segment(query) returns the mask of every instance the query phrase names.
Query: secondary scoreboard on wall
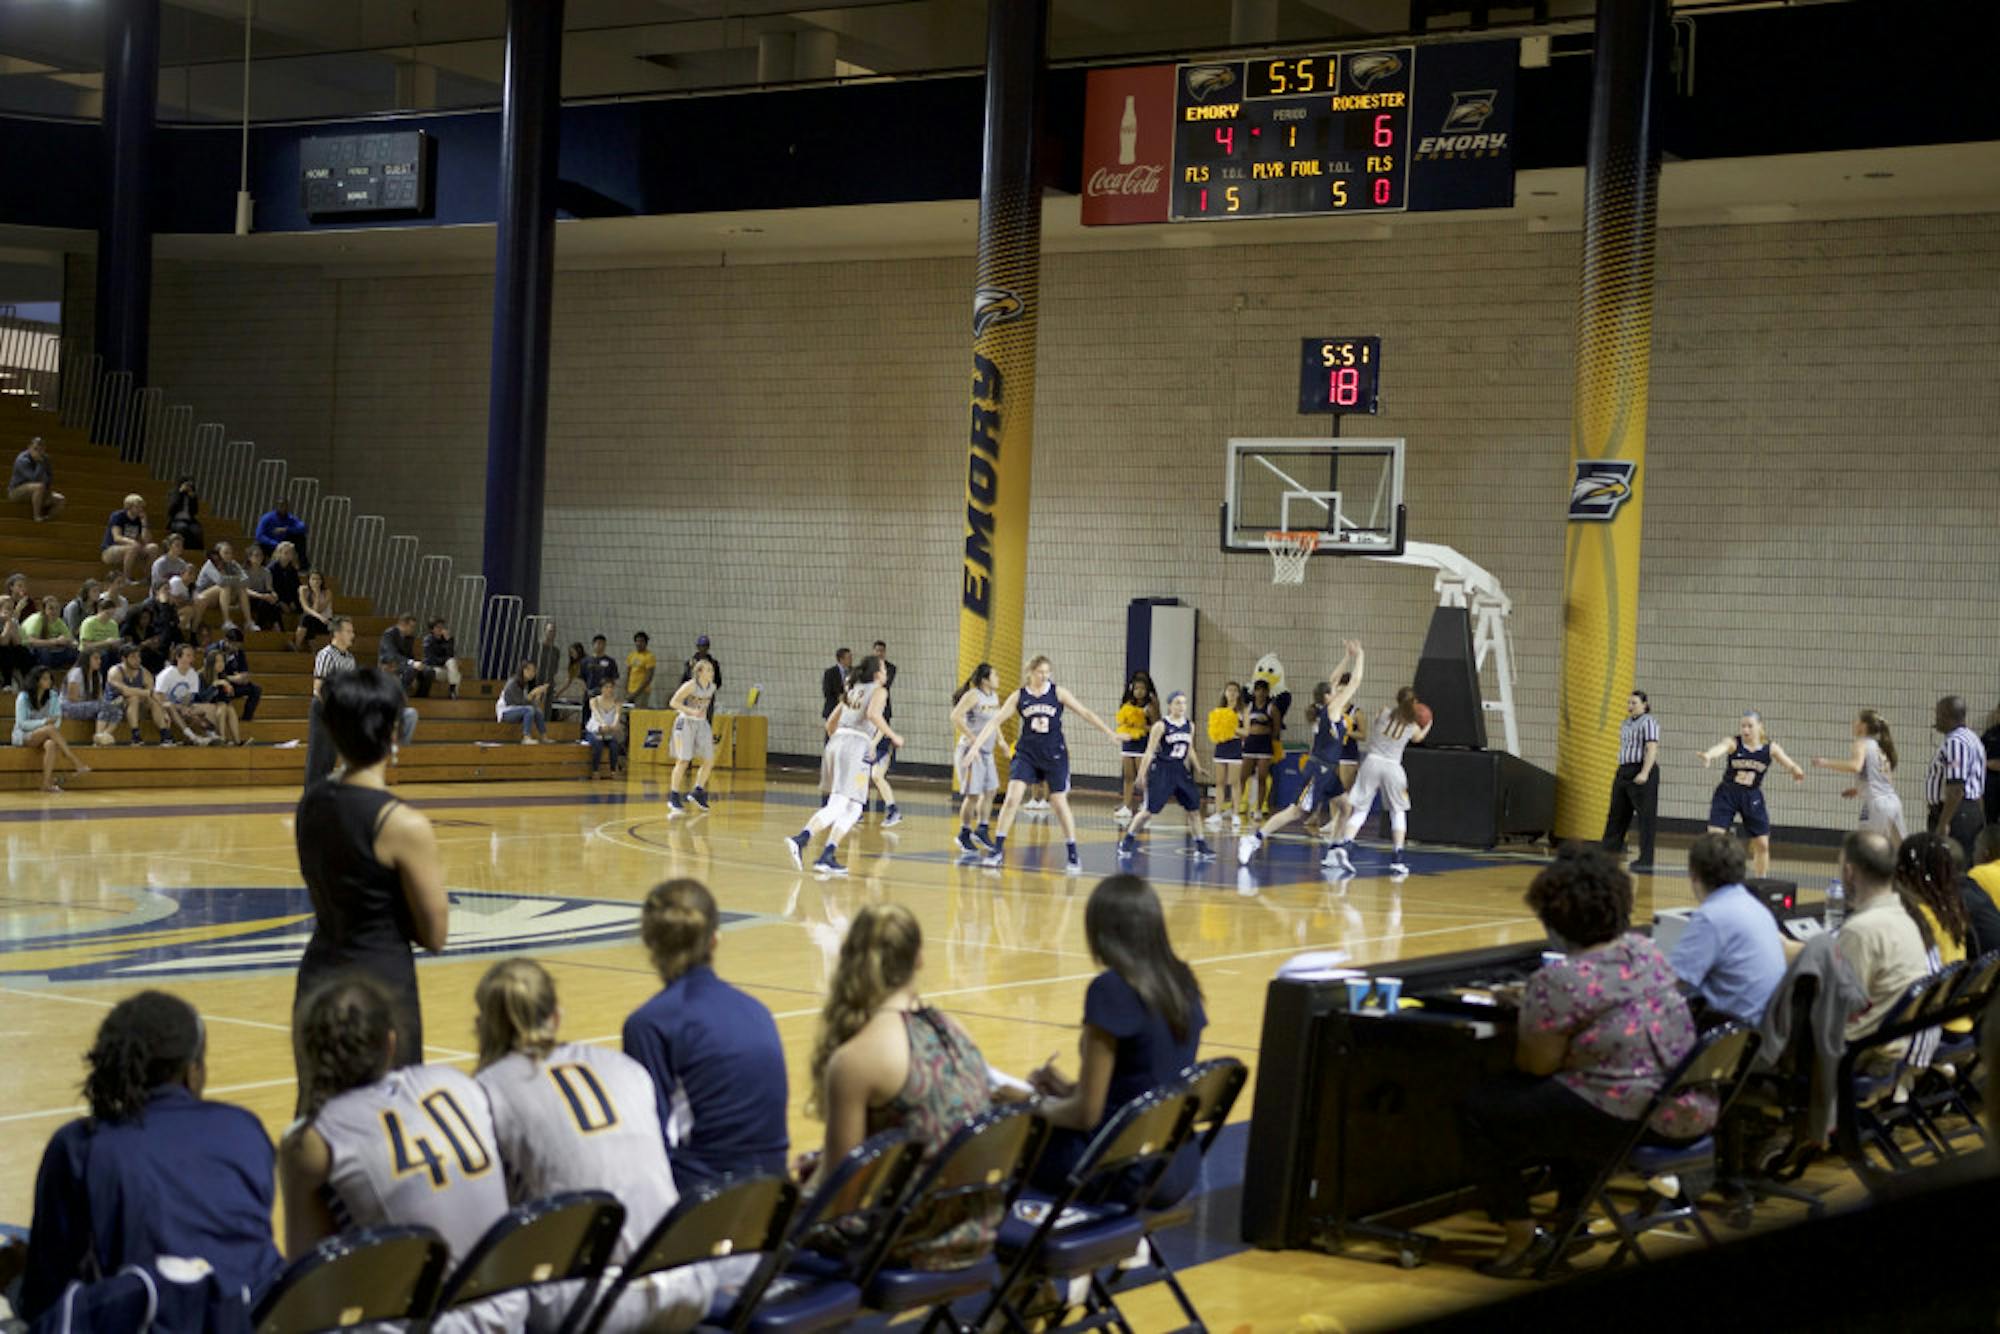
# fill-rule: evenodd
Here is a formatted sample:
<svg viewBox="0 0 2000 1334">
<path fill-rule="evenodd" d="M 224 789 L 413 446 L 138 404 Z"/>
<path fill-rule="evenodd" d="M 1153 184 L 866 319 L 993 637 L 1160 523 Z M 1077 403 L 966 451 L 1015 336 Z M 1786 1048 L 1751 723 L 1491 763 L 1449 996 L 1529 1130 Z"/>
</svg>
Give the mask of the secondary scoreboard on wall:
<svg viewBox="0 0 2000 1334">
<path fill-rule="evenodd" d="M 306 214 L 314 220 L 350 216 L 382 218 L 429 217 L 433 212 L 436 141 L 425 131 L 398 131 L 355 136 L 313 137 L 300 141 L 302 199 Z"/>
<path fill-rule="evenodd" d="M 1374 336 L 1302 338 L 1299 407 L 1300 414 L 1376 414 L 1379 409 L 1380 338 Z"/>
<path fill-rule="evenodd" d="M 1200 222 L 1509 207 L 1514 195 L 1511 129 L 1520 45 L 1514 40 L 1276 54 L 1234 59 L 1090 71 L 1085 113 L 1081 220 L 1087 225 L 1159 222 Z"/>
<path fill-rule="evenodd" d="M 1410 96 L 1415 51 L 1413 47 L 1179 66 L 1175 107 L 1174 176 L 1169 215 L 1175 221 L 1239 215 L 1261 217 L 1399 210 L 1406 208 L 1410 142 Z"/>
</svg>

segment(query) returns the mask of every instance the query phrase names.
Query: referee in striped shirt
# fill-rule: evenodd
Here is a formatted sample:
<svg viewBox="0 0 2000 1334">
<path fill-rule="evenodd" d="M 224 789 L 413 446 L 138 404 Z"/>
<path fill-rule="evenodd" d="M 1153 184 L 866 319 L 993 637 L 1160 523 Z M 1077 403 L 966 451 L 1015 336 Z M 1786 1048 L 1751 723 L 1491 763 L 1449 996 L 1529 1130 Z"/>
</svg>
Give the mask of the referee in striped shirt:
<svg viewBox="0 0 2000 1334">
<path fill-rule="evenodd" d="M 1929 813 L 1928 830 L 1947 835 L 1960 845 L 1968 866 L 1972 864 L 1973 843 L 1986 823 L 1982 801 L 1986 783 L 1986 756 L 1981 740 L 1967 725 L 1968 707 L 1963 696 L 1942 697 L 1936 704 L 1934 729 L 1945 736 L 1927 774 L 1926 793 Z"/>
<path fill-rule="evenodd" d="M 1621 725 L 1619 765 L 1612 789 L 1610 809 L 1602 842 L 1607 851 L 1623 853 L 1626 831 L 1637 814 L 1640 844 L 1638 859 L 1630 864 L 1630 870 L 1651 870 L 1654 859 L 1658 788 L 1656 769 L 1660 732 L 1645 692 L 1634 690 L 1628 698 L 1628 717 Z"/>
<path fill-rule="evenodd" d="M 356 670 L 356 662 L 350 651 L 355 632 L 351 618 L 336 615 L 330 622 L 330 642 L 317 653 L 313 670 L 313 698 L 310 706 L 307 755 L 304 782 L 308 787 L 331 774 L 337 763 L 337 751 L 322 717 L 321 704 L 324 683 L 329 677 Z"/>
</svg>

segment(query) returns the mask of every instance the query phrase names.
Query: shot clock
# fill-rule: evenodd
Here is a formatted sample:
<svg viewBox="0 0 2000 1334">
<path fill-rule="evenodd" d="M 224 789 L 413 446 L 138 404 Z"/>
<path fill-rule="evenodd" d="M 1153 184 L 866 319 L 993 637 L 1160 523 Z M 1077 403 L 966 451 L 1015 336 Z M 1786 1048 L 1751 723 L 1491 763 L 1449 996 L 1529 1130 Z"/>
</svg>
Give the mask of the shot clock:
<svg viewBox="0 0 2000 1334">
<path fill-rule="evenodd" d="M 1383 49 L 1177 66 L 1173 176 L 1169 217 L 1175 221 L 1400 211 L 1407 208 L 1414 48 Z"/>
<path fill-rule="evenodd" d="M 1300 414 L 1377 414 L 1381 353 L 1379 336 L 1302 338 L 1299 401 Z"/>
</svg>

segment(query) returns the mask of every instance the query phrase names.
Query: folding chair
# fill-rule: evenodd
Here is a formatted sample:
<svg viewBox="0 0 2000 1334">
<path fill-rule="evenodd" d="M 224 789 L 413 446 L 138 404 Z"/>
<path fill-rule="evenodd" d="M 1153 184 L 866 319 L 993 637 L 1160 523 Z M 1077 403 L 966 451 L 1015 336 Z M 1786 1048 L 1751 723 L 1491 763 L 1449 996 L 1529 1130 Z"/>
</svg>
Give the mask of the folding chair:
<svg viewBox="0 0 2000 1334">
<path fill-rule="evenodd" d="M 973 1334 L 973 1328 L 957 1318 L 950 1309 L 953 1302 L 990 1292 L 1002 1277 L 999 1260 L 991 1250 L 970 1265 L 951 1270 L 925 1270 L 891 1265 L 888 1257 L 928 1219 L 970 1217 L 989 1209 L 1003 1220 L 1027 1182 L 1050 1128 L 1029 1103 L 995 1109 L 965 1123 L 916 1176 L 890 1223 L 854 1267 L 867 1309 L 891 1315 L 927 1309 L 922 1331 L 944 1328 L 955 1334 Z"/>
<path fill-rule="evenodd" d="M 923 1150 L 898 1128 L 868 1138 L 849 1152 L 798 1210 L 791 1223 L 789 1238 L 767 1254 L 738 1296 L 719 1316 L 712 1309 L 711 1320 L 733 1331 L 749 1331 L 753 1334 L 797 1334 L 843 1327 L 860 1312 L 863 1290 L 848 1277 L 786 1272 L 808 1234 L 822 1224 L 833 1228 L 848 1220 L 863 1220 L 870 1231 L 884 1226 L 905 1191 Z"/>
<path fill-rule="evenodd" d="M 1932 1063 L 1933 1085 L 1919 1094 L 1918 1100 L 1926 1116 L 1936 1123 L 1936 1117 L 1952 1112 L 1962 1116 L 1982 1143 L 1988 1142 L 1985 1127 L 1976 1109 L 1983 1097 L 1975 1082 L 1980 1056 L 1980 1023 L 1988 1005 L 2000 987 L 2000 949 L 1966 962 L 1948 1002 L 1952 1011 L 1962 1010 L 1975 1019 L 1975 1031 L 1963 1034 L 1944 1033 Z"/>
<path fill-rule="evenodd" d="M 1179 1077 L 1179 1083 L 1195 1101 L 1190 1133 L 1203 1161 L 1227 1123 L 1228 1117 L 1247 1080 L 1247 1066 L 1235 1057 L 1221 1057 L 1188 1067 Z M 1202 1330 L 1206 1327 L 1156 1240 L 1158 1234 L 1193 1222 L 1197 1212 L 1196 1196 L 1190 1195 L 1162 1208 L 1146 1207 L 1141 1214 L 1148 1262 L 1142 1266 L 1114 1271 L 1108 1284 L 1115 1292 L 1134 1289 L 1155 1281 L 1165 1282 L 1189 1322 L 1177 1334 Z"/>
<path fill-rule="evenodd" d="M 566 1192 L 510 1209 L 487 1232 L 448 1279 L 437 1304 L 438 1315 L 520 1289 L 564 1282 L 578 1282 L 579 1288 L 561 1328 L 571 1330 L 588 1309 L 591 1296 L 619 1239 L 626 1211 L 614 1195 L 604 1190 Z"/>
<path fill-rule="evenodd" d="M 1726 1173 L 1720 1185 L 1730 1202 L 1725 1218 L 1731 1226 L 1746 1230 L 1753 1223 L 1756 1204 L 1777 1197 L 1805 1206 L 1809 1219 L 1825 1214 L 1825 1202 L 1817 1195 L 1786 1184 L 1798 1179 L 1821 1151 L 1806 1127 L 1814 1095 L 1815 1069 L 1818 1058 L 1811 1016 L 1818 992 L 1819 978 L 1808 971 L 1787 978 L 1791 990 L 1789 1010 L 1795 1018 L 1783 1049 L 1760 1050 L 1735 1102 L 1718 1121 L 1717 1136 Z M 1773 1144 L 1780 1146 L 1775 1157 L 1768 1152 Z"/>
<path fill-rule="evenodd" d="M 1912 1170 L 1914 1163 L 1897 1140 L 1897 1131 L 1906 1129 L 1915 1134 L 1922 1146 L 1940 1160 L 1949 1156 L 1916 1105 L 1894 1097 L 1907 1071 L 1927 1066 L 1933 1045 L 1931 1021 L 1939 1005 L 1938 995 L 1955 982 L 1952 969 L 1914 981 L 1889 1007 L 1880 1024 L 1869 1033 L 1850 1042 L 1842 1056 L 1838 1073 L 1840 1106 L 1835 1141 L 1858 1180 L 1873 1193 L 1891 1176 Z M 1865 1068 L 1869 1055 L 1899 1040 L 1906 1043 L 1904 1051 L 1883 1068 L 1871 1073 Z M 1887 1166 L 1881 1168 L 1868 1156 L 1871 1148 Z"/>
<path fill-rule="evenodd" d="M 1620 1235 L 1620 1244 L 1603 1268 L 1615 1267 L 1630 1253 L 1643 1263 L 1651 1260 L 1638 1241 L 1642 1232 L 1690 1221 L 1707 1245 L 1714 1246 L 1715 1238 L 1698 1208 L 1701 1187 L 1687 1185 L 1688 1179 L 1713 1178 L 1716 1170 L 1716 1142 L 1713 1132 L 1681 1144 L 1648 1143 L 1648 1124 L 1663 1105 L 1682 1094 L 1707 1086 L 1717 1090 L 1717 1125 L 1747 1079 L 1759 1040 L 1758 1034 L 1744 1025 L 1729 1022 L 1699 1035 L 1693 1047 L 1668 1076 L 1635 1123 L 1627 1146 L 1607 1163 L 1563 1229 L 1550 1256 L 1536 1272 L 1542 1278 L 1566 1255 L 1571 1243 L 1589 1223 L 1592 1206 L 1599 1207 Z M 1683 1178 L 1681 1195 L 1667 1207 L 1642 1209 L 1628 1215 L 1620 1210 L 1609 1194 L 1613 1181 L 1631 1175 L 1646 1181 L 1670 1174 Z"/>
<path fill-rule="evenodd" d="M 783 1177 L 773 1175 L 731 1180 L 686 1194 L 637 1249 L 615 1281 L 606 1286 L 583 1327 L 587 1334 L 596 1334 L 626 1291 L 637 1281 L 691 1265 L 730 1257 L 772 1251 L 781 1247 L 798 1204 L 799 1188 Z"/>
<path fill-rule="evenodd" d="M 433 1312 L 450 1255 L 445 1242 L 435 1231 L 423 1227 L 393 1226 L 359 1230 L 324 1240 L 286 1268 L 258 1304 L 251 1321 L 258 1334 L 309 1334 L 377 1321 L 422 1321 Z"/>
<path fill-rule="evenodd" d="M 997 1250 L 1008 1269 L 972 1326 L 991 1330 L 998 1319 L 1013 1334 L 1027 1334 L 1030 1320 L 1048 1313 L 1031 1313 L 1034 1295 L 1052 1283 L 1057 1290 L 1056 1310 L 1044 1331 L 1130 1327 L 1097 1272 L 1136 1252 L 1146 1237 L 1140 1202 L 1149 1197 L 1190 1133 L 1196 1104 L 1184 1085 L 1174 1084 L 1144 1094 L 1125 1105 L 1095 1135 L 1053 1199 L 1034 1201 L 1041 1214 L 1031 1222 L 1021 1217 L 1022 1200 L 1001 1227 Z M 1067 1286 L 1073 1279 L 1086 1281 L 1082 1316 L 1069 1323 Z"/>
</svg>

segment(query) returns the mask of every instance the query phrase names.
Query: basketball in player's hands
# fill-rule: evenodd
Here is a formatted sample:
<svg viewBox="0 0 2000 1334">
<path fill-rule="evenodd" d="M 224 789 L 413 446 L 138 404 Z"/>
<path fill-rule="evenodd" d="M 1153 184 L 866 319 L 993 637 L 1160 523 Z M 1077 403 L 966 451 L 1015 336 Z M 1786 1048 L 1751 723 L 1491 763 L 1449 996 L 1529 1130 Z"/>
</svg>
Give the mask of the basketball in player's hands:
<svg viewBox="0 0 2000 1334">
<path fill-rule="evenodd" d="M 1427 729 L 1431 727 L 1433 720 L 1433 712 L 1428 705 L 1418 702 L 1415 709 L 1417 722 L 1420 728 Z"/>
</svg>

